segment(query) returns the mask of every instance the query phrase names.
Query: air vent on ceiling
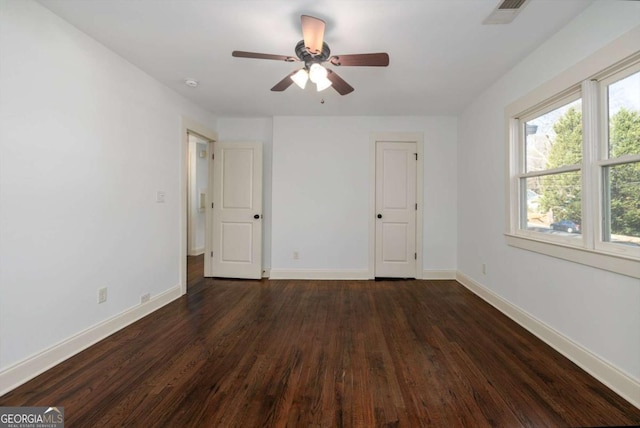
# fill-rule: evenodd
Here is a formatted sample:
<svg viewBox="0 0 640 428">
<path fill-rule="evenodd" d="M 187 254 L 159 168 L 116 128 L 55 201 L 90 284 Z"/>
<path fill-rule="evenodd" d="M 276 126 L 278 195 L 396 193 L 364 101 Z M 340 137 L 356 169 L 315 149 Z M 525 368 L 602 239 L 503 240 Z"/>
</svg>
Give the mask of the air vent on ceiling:
<svg viewBox="0 0 640 428">
<path fill-rule="evenodd" d="M 516 16 L 528 2 L 530 0 L 502 0 L 494 10 L 483 22 L 483 24 L 506 24 L 512 22 Z"/>
<path fill-rule="evenodd" d="M 504 0 L 498 7 L 498 9 L 518 9 L 522 7 L 526 0 Z"/>
</svg>

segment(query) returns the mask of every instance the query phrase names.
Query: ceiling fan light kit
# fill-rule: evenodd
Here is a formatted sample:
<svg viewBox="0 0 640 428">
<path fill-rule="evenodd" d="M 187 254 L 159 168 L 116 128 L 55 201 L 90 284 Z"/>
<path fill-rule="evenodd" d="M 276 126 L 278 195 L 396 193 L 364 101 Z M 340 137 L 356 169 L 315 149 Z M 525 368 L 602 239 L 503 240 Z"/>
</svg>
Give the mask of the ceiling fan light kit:
<svg viewBox="0 0 640 428">
<path fill-rule="evenodd" d="M 319 92 L 331 86 L 332 82 L 327 78 L 328 73 L 327 69 L 318 63 L 313 63 L 309 69 L 309 80 L 316 84 L 318 93 Z"/>
<path fill-rule="evenodd" d="M 300 69 L 299 71 L 294 74 L 290 77 L 301 89 L 305 89 L 307 81 L 309 80 L 308 72 L 304 69 Z"/>
<path fill-rule="evenodd" d="M 319 82 L 324 79 L 326 79 L 327 74 L 328 74 L 326 69 L 318 63 L 313 63 L 315 64 L 312 64 L 309 70 L 309 78 L 312 82 L 317 84 Z"/>
<path fill-rule="evenodd" d="M 341 95 L 351 93 L 355 89 L 332 70 L 325 68 L 322 63 L 327 62 L 334 66 L 389 66 L 389 57 L 387 53 L 374 53 L 331 56 L 329 46 L 324 42 L 325 22 L 321 19 L 302 14 L 301 19 L 303 38 L 295 47 L 295 52 L 297 57 L 240 51 L 233 51 L 232 56 L 242 58 L 266 59 L 290 62 L 304 62 L 304 68 L 291 73 L 273 87 L 271 91 L 283 91 L 295 82 L 297 86 L 304 89 L 308 80 L 316 84 L 317 92 L 321 91 L 331 86 Z"/>
<path fill-rule="evenodd" d="M 332 86 L 332 82 L 326 77 L 325 77 L 316 82 L 315 81 L 318 93 L 319 92 L 324 90 L 331 86 Z"/>
</svg>

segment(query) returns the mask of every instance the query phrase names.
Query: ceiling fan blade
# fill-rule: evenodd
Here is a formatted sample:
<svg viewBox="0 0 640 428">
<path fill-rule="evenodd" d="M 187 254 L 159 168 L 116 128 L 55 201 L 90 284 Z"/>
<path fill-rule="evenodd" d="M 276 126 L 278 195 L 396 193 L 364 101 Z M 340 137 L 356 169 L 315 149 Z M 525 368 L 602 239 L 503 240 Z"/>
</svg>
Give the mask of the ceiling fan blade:
<svg viewBox="0 0 640 428">
<path fill-rule="evenodd" d="M 283 91 L 289 87 L 289 86 L 295 82 L 290 78 L 300 70 L 295 70 L 292 72 L 274 86 L 271 89 L 271 91 Z"/>
<path fill-rule="evenodd" d="M 351 86 L 336 73 L 331 70 L 327 70 L 328 72 L 327 77 L 332 83 L 333 88 L 341 95 L 345 95 L 350 93 L 354 91 L 354 88 Z"/>
<path fill-rule="evenodd" d="M 330 59 L 331 64 L 337 66 L 389 66 L 389 55 L 386 53 L 370 53 L 368 54 L 360 54 L 340 55 L 332 56 Z"/>
<path fill-rule="evenodd" d="M 243 51 L 233 51 L 232 54 L 233 57 L 246 58 L 262 59 L 273 60 L 277 60 L 281 61 L 292 62 L 299 61 L 297 58 L 289 56 L 281 55 L 276 55 L 260 53 L 249 52 Z"/>
<path fill-rule="evenodd" d="M 325 21 L 308 15 L 302 15 L 301 18 L 302 30 L 305 46 L 312 55 L 317 55 L 322 53 L 324 33 L 325 31 Z"/>
</svg>

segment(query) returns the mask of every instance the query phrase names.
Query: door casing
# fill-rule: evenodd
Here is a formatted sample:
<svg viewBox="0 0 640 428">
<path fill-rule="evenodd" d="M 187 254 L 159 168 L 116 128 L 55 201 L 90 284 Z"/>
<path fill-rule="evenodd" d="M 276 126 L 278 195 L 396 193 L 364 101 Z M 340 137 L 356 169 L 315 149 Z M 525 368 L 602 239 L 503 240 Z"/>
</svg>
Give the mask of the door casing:
<svg viewBox="0 0 640 428">
<path fill-rule="evenodd" d="M 423 172 L 424 161 L 423 152 L 424 138 L 422 133 L 404 132 L 375 132 L 370 134 L 370 175 L 369 208 L 369 258 L 368 275 L 370 279 L 375 279 L 375 255 L 376 231 L 376 142 L 380 141 L 389 142 L 415 142 L 418 155 L 418 159 L 416 167 L 416 202 L 418 205 L 416 212 L 416 253 L 417 253 L 415 277 L 420 280 L 423 276 L 423 223 L 424 201 L 424 170 Z"/>
<path fill-rule="evenodd" d="M 186 294 L 187 290 L 187 240 L 188 204 L 187 200 L 188 190 L 188 179 L 189 133 L 196 134 L 210 141 L 216 141 L 218 137 L 216 132 L 196 121 L 186 116 L 181 116 L 181 132 L 182 138 L 180 154 L 181 158 L 180 185 L 180 233 L 179 270 L 180 294 Z M 205 251 L 208 250 L 205 237 Z M 209 169 L 209 176 L 213 172 Z"/>
</svg>

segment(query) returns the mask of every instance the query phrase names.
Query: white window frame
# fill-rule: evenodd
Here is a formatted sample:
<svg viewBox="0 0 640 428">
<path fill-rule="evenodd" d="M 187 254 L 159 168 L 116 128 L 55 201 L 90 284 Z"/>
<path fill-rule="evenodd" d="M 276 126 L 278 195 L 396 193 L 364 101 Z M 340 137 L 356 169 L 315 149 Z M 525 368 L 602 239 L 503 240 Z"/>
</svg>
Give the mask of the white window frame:
<svg viewBox="0 0 640 428">
<path fill-rule="evenodd" d="M 523 183 L 523 179 L 546 176 L 563 173 L 574 172 L 578 172 L 582 175 L 582 164 L 574 165 L 568 165 L 557 168 L 537 171 L 526 172 L 526 152 L 524 148 L 526 140 L 525 129 L 525 124 L 531 120 L 577 100 L 582 98 L 582 94 L 579 86 L 568 90 L 550 100 L 523 113 L 514 119 L 513 125 L 519 128 L 513 132 L 517 134 L 518 141 L 514 148 L 517 153 L 518 163 L 518 172 L 515 177 L 518 181 L 518 222 L 516 226 L 516 233 L 533 239 L 540 239 L 541 232 L 530 231 L 523 227 L 522 222 L 526 215 L 526 197 L 521 197 L 526 191 L 526 187 Z M 569 246 L 584 247 L 584 235 L 580 235 L 581 239 L 578 237 L 572 237 L 557 235 L 547 235 L 542 239 Z M 584 186 L 584 180 L 582 180 L 582 186 Z M 584 212 L 584 205 L 582 209 Z"/>
<path fill-rule="evenodd" d="M 634 155 L 616 159 L 608 159 L 607 140 L 603 138 L 608 128 L 604 123 L 608 118 L 601 118 L 607 113 L 602 104 L 607 101 L 602 94 L 609 82 L 621 79 L 623 74 L 640 66 L 640 29 L 628 33 L 505 108 L 505 120 L 507 147 L 506 231 L 505 236 L 509 245 L 640 279 L 640 249 L 603 241 L 603 225 L 601 220 L 604 213 L 603 200 L 603 167 L 620 164 L 640 158 Z M 530 175 L 524 171 L 524 122 L 565 103 L 578 93 L 582 96 L 583 128 L 583 158 L 581 167 L 582 177 L 582 218 L 581 223 L 582 239 L 556 236 L 527 230 L 525 225 L 521 227 L 521 208 L 526 201 L 526 192 L 522 191 L 521 181 Z M 556 172 L 563 172 L 564 168 L 559 168 Z M 521 192 L 525 202 L 521 201 Z"/>
<path fill-rule="evenodd" d="M 608 149 L 609 136 L 608 115 L 608 86 L 613 83 L 640 72 L 640 60 L 630 66 L 620 69 L 613 73 L 603 76 L 598 81 L 599 85 L 600 113 L 600 139 L 601 143 L 597 149 L 598 158 L 596 162 L 598 171 L 595 176 L 600 184 L 598 203 L 598 218 L 603 220 L 597 223 L 597 238 L 595 241 L 595 248 L 601 251 L 636 258 L 640 258 L 640 248 L 629 247 L 622 245 L 609 242 L 603 240 L 605 230 L 604 229 L 605 210 L 604 205 L 604 193 L 605 189 L 604 178 L 604 168 L 611 167 L 631 163 L 640 162 L 640 154 L 634 155 L 626 155 L 616 158 L 609 158 Z"/>
</svg>

